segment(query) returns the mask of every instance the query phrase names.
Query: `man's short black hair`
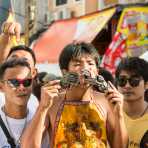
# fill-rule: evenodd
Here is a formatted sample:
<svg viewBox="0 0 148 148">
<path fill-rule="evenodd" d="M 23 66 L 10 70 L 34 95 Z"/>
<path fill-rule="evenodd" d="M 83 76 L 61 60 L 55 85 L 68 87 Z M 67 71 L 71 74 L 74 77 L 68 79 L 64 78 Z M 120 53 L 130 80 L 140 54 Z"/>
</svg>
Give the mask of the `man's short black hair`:
<svg viewBox="0 0 148 148">
<path fill-rule="evenodd" d="M 117 68 L 115 74 L 116 78 L 118 78 L 122 70 L 129 71 L 127 72 L 133 73 L 137 75 L 142 77 L 146 83 L 148 80 L 148 62 L 143 59 L 142 59 L 138 57 L 128 57 L 130 58 L 126 58 L 122 59 Z"/>
<path fill-rule="evenodd" d="M 31 69 L 29 63 L 25 60 L 27 59 L 21 58 L 23 59 L 17 58 L 12 58 L 6 61 L 0 65 L 0 80 L 2 80 L 5 72 L 7 70 L 5 69 L 12 68 L 13 68 L 17 66 L 21 66 L 28 67 L 30 70 L 31 72 Z"/>
<path fill-rule="evenodd" d="M 34 63 L 35 66 L 36 62 L 36 59 L 34 51 L 30 48 L 24 45 L 17 45 L 19 46 L 15 46 L 11 48 L 9 53 L 7 57 L 7 58 L 14 52 L 19 50 L 23 50 L 30 53 L 33 59 Z"/>
<path fill-rule="evenodd" d="M 89 54 L 95 61 L 98 67 L 99 55 L 97 51 L 93 45 L 89 43 L 81 42 L 79 43 L 72 43 L 67 45 L 62 51 L 59 58 L 59 65 L 61 70 L 64 69 L 68 70 L 69 63 L 70 61 L 78 58 L 81 57 L 82 54 Z"/>
</svg>

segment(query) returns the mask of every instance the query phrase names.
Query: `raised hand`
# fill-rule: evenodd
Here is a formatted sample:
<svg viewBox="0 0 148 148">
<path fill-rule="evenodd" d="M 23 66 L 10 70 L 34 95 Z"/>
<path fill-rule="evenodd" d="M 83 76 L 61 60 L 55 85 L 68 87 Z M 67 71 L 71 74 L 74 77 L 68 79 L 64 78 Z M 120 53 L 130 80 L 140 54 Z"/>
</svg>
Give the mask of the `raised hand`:
<svg viewBox="0 0 148 148">
<path fill-rule="evenodd" d="M 41 100 L 40 105 L 44 108 L 50 108 L 53 104 L 53 100 L 59 97 L 59 91 L 61 88 L 60 83 L 59 85 L 60 80 L 55 80 L 51 81 L 45 85 L 41 88 Z"/>
<path fill-rule="evenodd" d="M 11 35 L 16 36 L 16 41 L 19 42 L 20 40 L 21 29 L 21 25 L 17 22 L 6 22 L 8 21 L 4 22 L 1 29 L 3 34 L 10 36 L 13 36 Z"/>
<path fill-rule="evenodd" d="M 112 105 L 114 109 L 114 112 L 118 114 L 118 115 L 122 115 L 123 107 L 123 96 L 116 88 L 111 82 L 108 82 L 109 86 L 110 86 L 108 90 L 105 95 L 108 100 Z"/>
</svg>

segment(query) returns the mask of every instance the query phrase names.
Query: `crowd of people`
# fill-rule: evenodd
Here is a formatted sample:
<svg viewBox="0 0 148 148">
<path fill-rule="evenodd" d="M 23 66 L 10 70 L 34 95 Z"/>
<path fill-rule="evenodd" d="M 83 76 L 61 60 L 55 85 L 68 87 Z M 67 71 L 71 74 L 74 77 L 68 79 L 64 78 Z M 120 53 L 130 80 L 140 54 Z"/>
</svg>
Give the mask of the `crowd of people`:
<svg viewBox="0 0 148 148">
<path fill-rule="evenodd" d="M 148 62 L 138 57 L 123 58 L 116 69 L 115 77 L 106 69 L 99 67 L 99 56 L 97 51 L 92 44 L 83 42 L 73 42 L 67 45 L 61 52 L 59 58 L 59 64 L 63 77 L 58 77 L 50 74 L 53 69 L 49 69 L 49 73 L 43 72 L 39 73 L 35 67 L 36 61 L 35 54 L 29 47 L 22 45 L 12 47 L 10 43 L 11 35 L 15 36 L 18 42 L 20 39 L 21 27 L 19 23 L 15 22 L 5 22 L 3 25 L 1 37 L 2 44 L 0 46 L 0 88 L 1 92 L 0 97 L 0 147 L 3 148 L 57 148 L 148 148 L 148 103 L 147 101 L 148 97 L 146 91 L 148 88 Z M 97 79 L 101 75 L 104 79 Z"/>
</svg>

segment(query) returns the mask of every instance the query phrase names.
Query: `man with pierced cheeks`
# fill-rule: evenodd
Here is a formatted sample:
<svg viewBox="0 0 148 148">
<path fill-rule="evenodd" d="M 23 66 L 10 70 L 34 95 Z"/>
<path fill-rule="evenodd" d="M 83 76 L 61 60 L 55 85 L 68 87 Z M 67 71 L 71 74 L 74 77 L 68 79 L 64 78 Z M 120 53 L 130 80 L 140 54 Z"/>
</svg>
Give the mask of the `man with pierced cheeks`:
<svg viewBox="0 0 148 148">
<path fill-rule="evenodd" d="M 109 81 L 110 87 L 107 93 L 102 93 L 94 89 L 90 84 L 86 83 L 82 74 L 82 71 L 87 70 L 90 74 L 91 78 L 95 78 L 98 74 L 97 63 L 98 65 L 98 54 L 96 49 L 92 45 L 87 43 L 82 42 L 80 43 L 72 43 L 66 46 L 60 54 L 59 63 L 61 69 L 64 75 L 71 71 L 79 75 L 80 84 L 72 86 L 63 90 L 58 80 L 52 81 L 47 85 L 42 88 L 41 96 L 41 100 L 37 111 L 33 119 L 26 130 L 22 138 L 22 148 L 40 148 L 42 139 L 44 138 L 44 132 L 48 130 L 50 137 L 50 144 L 49 144 L 51 148 L 107 148 L 107 142 L 111 148 L 126 148 L 128 138 L 126 133 L 126 129 L 124 124 L 123 111 L 122 109 L 123 105 L 123 97 L 113 85 Z"/>
</svg>

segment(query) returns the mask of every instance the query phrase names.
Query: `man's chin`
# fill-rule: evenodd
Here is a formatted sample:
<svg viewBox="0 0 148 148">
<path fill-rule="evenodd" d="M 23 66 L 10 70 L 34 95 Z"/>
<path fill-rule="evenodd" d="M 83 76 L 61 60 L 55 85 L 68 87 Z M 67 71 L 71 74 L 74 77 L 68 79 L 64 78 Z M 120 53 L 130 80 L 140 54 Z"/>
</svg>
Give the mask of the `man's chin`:
<svg viewBox="0 0 148 148">
<path fill-rule="evenodd" d="M 131 96 L 125 96 L 124 99 L 124 101 L 131 102 L 135 101 L 135 99 Z"/>
<path fill-rule="evenodd" d="M 89 87 L 90 85 L 86 83 L 82 83 L 84 84 L 80 84 L 79 87 L 85 89 Z"/>
<path fill-rule="evenodd" d="M 28 95 L 21 95 L 17 96 L 17 98 L 18 102 L 21 102 L 18 104 L 26 104 L 26 101 L 27 103 L 29 98 Z"/>
<path fill-rule="evenodd" d="M 23 101 L 21 102 L 17 102 L 17 105 L 20 107 L 27 107 L 27 102 Z"/>
</svg>

